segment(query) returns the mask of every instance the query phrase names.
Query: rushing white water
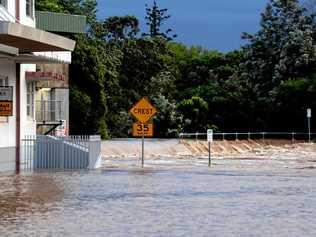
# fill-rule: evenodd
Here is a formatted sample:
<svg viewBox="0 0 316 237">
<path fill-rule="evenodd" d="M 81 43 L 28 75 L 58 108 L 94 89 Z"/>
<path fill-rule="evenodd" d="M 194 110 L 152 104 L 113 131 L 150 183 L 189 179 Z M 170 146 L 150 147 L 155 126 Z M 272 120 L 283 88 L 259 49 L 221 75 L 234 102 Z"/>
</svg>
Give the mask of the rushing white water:
<svg viewBox="0 0 316 237">
<path fill-rule="evenodd" d="M 212 144 L 211 154 L 212 158 L 212 164 L 217 166 L 217 168 L 230 169 L 264 169 L 269 170 L 283 168 L 307 168 L 311 169 L 316 168 L 316 143 L 292 143 L 292 141 L 280 140 L 266 140 L 264 141 L 217 141 Z M 180 142 L 177 140 L 169 140 L 147 139 L 145 142 L 145 164 L 150 167 L 161 166 L 167 167 L 188 165 L 207 166 L 208 162 L 208 144 L 204 141 L 185 140 Z M 138 166 L 140 162 L 141 152 L 141 139 L 128 139 L 126 140 L 120 140 L 104 141 L 102 145 L 103 163 L 104 167 Z"/>
</svg>

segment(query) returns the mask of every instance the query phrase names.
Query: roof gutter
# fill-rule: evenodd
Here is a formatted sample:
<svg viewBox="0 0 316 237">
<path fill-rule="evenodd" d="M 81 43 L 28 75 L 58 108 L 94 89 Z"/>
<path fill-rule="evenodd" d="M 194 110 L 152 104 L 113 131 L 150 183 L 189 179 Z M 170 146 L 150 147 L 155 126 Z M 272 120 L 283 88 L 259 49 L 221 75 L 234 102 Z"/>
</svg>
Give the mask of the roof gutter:
<svg viewBox="0 0 316 237">
<path fill-rule="evenodd" d="M 2 55 L 13 56 L 17 56 L 19 55 L 19 51 L 18 48 L 13 47 L 1 44 L 0 45 L 0 54 Z"/>
<path fill-rule="evenodd" d="M 19 52 L 25 53 L 32 52 L 62 51 L 73 51 L 75 47 L 75 41 L 62 36 L 45 31 L 34 28 L 17 23 L 7 22 L 0 22 L 0 43 L 14 47 L 19 49 Z"/>
</svg>

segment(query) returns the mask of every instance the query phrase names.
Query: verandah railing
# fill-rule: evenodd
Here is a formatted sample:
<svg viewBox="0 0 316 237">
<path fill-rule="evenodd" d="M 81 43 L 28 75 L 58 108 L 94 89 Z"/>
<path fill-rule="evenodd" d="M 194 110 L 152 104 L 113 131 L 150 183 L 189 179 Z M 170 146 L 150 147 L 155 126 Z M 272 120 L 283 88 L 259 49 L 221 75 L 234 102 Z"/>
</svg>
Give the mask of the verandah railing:
<svg viewBox="0 0 316 237">
<path fill-rule="evenodd" d="M 39 122 L 43 122 L 43 121 L 47 122 L 51 122 L 63 120 L 65 119 L 64 108 L 64 102 L 59 100 L 38 100 L 40 101 L 36 101 L 36 121 Z"/>
</svg>

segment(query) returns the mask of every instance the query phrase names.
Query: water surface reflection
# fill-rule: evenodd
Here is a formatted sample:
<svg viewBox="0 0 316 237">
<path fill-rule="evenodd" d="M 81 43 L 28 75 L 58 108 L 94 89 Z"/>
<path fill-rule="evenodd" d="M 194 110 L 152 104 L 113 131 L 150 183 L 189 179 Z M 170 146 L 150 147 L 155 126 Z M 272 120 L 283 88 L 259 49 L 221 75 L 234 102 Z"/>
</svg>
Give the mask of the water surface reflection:
<svg viewBox="0 0 316 237">
<path fill-rule="evenodd" d="M 315 186 L 316 178 L 316 172 L 312 170 L 284 170 L 280 172 L 242 171 L 218 171 L 197 167 L 185 169 L 107 169 L 91 172 L 55 173 L 43 173 L 19 175 L 0 175 L 0 236 L 82 236 L 86 237 L 95 236 L 288 236 L 316 236 L 316 231 L 314 227 L 316 223 L 316 190 Z"/>
</svg>

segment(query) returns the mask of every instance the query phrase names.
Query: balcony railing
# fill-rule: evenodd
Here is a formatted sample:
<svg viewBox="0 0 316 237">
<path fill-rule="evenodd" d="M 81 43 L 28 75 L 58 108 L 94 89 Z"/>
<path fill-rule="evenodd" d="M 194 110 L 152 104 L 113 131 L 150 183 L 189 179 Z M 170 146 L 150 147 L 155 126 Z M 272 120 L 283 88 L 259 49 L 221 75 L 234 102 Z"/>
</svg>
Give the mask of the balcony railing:
<svg viewBox="0 0 316 237">
<path fill-rule="evenodd" d="M 36 101 L 36 121 L 39 123 L 45 123 L 58 122 L 65 119 L 64 108 L 64 102 L 59 100 L 39 100 L 41 101 Z"/>
</svg>

